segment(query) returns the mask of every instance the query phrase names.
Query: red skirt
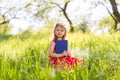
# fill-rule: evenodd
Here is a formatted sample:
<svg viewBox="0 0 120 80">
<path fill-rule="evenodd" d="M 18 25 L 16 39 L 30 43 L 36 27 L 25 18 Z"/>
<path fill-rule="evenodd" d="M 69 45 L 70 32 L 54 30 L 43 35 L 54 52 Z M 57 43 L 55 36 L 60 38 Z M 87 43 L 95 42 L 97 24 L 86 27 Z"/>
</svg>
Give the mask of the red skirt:
<svg viewBox="0 0 120 80">
<path fill-rule="evenodd" d="M 56 58 L 50 58 L 49 62 L 50 60 L 50 64 L 51 62 L 54 67 L 58 67 L 59 69 L 59 67 L 66 68 L 72 68 L 78 65 L 82 65 L 81 66 L 84 64 L 84 59 L 82 58 L 77 58 L 69 56 L 68 57 Z"/>
</svg>

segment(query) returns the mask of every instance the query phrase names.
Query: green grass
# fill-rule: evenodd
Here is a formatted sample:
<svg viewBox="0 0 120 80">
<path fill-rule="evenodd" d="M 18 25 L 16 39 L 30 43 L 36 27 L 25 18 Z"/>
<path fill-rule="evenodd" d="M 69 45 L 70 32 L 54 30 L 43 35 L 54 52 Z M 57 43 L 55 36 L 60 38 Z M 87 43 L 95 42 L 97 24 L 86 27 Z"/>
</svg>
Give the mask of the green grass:
<svg viewBox="0 0 120 80">
<path fill-rule="evenodd" d="M 46 35 L 40 34 L 25 38 L 20 36 L 12 37 L 5 40 L 3 38 L 0 42 L 0 80 L 120 80 L 120 35 L 116 33 L 117 34 L 105 34 L 97 36 L 90 34 L 72 33 L 74 34 L 70 33 L 68 35 L 69 41 L 69 45 L 71 53 L 73 56 L 78 58 L 83 57 L 85 61 L 84 65 L 81 69 L 80 65 L 71 71 L 60 71 L 56 70 L 49 65 L 48 62 L 48 53 L 49 45 L 51 37 L 50 35 Z"/>
</svg>

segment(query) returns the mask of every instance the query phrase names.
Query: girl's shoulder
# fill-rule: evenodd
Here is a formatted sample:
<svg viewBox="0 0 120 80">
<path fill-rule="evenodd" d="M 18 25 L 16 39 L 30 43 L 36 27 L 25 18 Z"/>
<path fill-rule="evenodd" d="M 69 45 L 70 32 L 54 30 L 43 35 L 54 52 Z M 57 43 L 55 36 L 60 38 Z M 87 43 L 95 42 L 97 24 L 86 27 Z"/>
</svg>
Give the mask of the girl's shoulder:
<svg viewBox="0 0 120 80">
<path fill-rule="evenodd" d="M 54 43 L 55 45 L 56 41 L 56 40 L 53 39 L 51 42 L 52 43 Z"/>
<path fill-rule="evenodd" d="M 55 40 L 53 40 L 49 43 L 52 45 L 55 45 Z"/>
<path fill-rule="evenodd" d="M 56 43 L 56 40 L 51 40 L 55 43 Z"/>
</svg>

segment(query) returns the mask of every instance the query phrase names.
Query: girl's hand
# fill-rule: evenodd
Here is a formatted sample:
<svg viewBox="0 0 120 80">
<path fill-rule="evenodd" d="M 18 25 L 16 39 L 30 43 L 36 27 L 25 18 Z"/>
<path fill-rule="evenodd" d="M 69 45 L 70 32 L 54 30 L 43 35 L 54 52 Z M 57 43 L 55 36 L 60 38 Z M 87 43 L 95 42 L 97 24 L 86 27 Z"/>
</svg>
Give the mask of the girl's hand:
<svg viewBox="0 0 120 80">
<path fill-rule="evenodd" d="M 64 56 L 67 56 L 67 51 L 65 51 L 61 54 Z"/>
<path fill-rule="evenodd" d="M 71 57 L 71 56 L 70 52 L 66 51 L 67 55 L 65 56 L 70 57 Z"/>
<path fill-rule="evenodd" d="M 62 54 L 64 55 L 62 56 L 71 57 L 71 55 L 68 51 L 64 51 Z"/>
</svg>

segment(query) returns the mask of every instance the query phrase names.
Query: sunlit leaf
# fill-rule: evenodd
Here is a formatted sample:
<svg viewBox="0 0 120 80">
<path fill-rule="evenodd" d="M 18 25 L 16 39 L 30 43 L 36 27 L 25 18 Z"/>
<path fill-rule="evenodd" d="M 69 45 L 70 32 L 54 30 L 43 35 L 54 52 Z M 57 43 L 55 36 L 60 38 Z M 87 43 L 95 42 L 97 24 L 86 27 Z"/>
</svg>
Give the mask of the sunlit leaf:
<svg viewBox="0 0 120 80">
<path fill-rule="evenodd" d="M 71 1 L 69 0 L 65 0 L 65 3 Z"/>
</svg>

